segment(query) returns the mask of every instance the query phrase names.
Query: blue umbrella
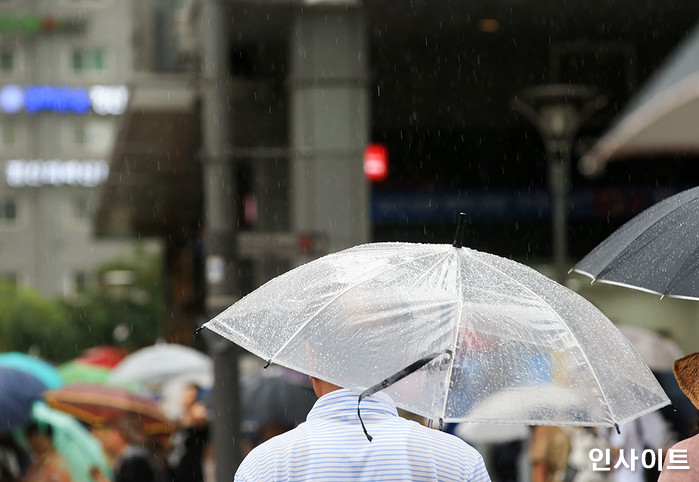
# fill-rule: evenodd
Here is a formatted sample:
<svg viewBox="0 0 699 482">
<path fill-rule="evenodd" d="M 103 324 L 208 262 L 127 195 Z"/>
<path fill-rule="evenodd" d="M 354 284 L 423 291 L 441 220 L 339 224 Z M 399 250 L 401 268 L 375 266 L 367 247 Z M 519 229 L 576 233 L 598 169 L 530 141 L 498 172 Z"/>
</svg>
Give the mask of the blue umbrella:
<svg viewBox="0 0 699 482">
<path fill-rule="evenodd" d="M 20 370 L 30 374 L 39 379 L 49 389 L 54 389 L 63 386 L 64 382 L 57 369 L 50 364 L 36 357 L 18 352 L 0 353 L 0 367 L 5 367 Z"/>
<path fill-rule="evenodd" d="M 23 371 L 0 366 L 0 434 L 4 433 L 16 426 L 24 424 L 31 420 L 32 407 L 32 403 L 36 400 L 40 399 L 42 394 L 48 387 L 36 377 Z"/>
</svg>

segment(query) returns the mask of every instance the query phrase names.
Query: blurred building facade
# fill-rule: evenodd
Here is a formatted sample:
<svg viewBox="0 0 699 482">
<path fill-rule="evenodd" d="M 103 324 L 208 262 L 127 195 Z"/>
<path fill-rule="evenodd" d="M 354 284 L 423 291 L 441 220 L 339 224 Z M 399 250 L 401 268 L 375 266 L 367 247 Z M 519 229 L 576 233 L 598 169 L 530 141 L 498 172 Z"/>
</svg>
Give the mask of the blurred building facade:
<svg viewBox="0 0 699 482">
<path fill-rule="evenodd" d="M 95 239 L 92 221 L 98 205 L 98 189 L 109 176 L 109 161 L 119 123 L 128 102 L 126 83 L 132 73 L 132 17 L 125 3 L 112 0 L 77 0 L 35 1 L 11 0 L 0 2 L 0 163 L 3 169 L 0 184 L 0 278 L 19 284 L 32 286 L 45 296 L 67 296 L 79 291 L 91 283 L 95 267 L 104 261 L 130 254 L 133 239 Z"/>
<path fill-rule="evenodd" d="M 304 1 L 232 0 L 221 4 L 228 36 L 219 40 L 228 61 L 225 85 L 230 128 L 222 153 L 233 174 L 231 227 L 235 227 L 240 295 L 307 258 L 364 241 L 450 242 L 457 213 L 464 210 L 470 218 L 466 244 L 550 271 L 552 210 L 544 147 L 536 128 L 512 110 L 510 102 L 524 87 L 563 82 L 592 86 L 608 97 L 607 105 L 583 124 L 573 146 L 573 164 L 610 125 L 618 112 L 699 19 L 699 5 L 686 0 L 664 6 L 654 3 L 630 6 L 624 2 L 566 5 L 547 0 L 514 5 L 504 0 L 476 6 L 468 2 L 415 0 L 407 6 L 385 1 Z M 200 77 L 203 54 L 202 0 L 165 1 L 135 2 L 133 45 L 136 75 L 128 82 L 133 95 L 112 154 L 113 168 L 104 189 L 96 224 L 101 236 L 155 236 L 167 241 L 168 299 L 176 318 L 171 327 L 184 337 L 205 305 L 207 272 L 203 241 L 206 187 L 202 179 L 202 90 L 208 81 Z M 624 221 L 664 197 L 699 182 L 694 157 L 679 155 L 613 162 L 602 176 L 590 179 L 571 168 L 568 235 L 570 267 Z M 361 179 L 363 147 L 371 141 L 387 146 L 390 175 L 380 183 Z M 678 336 L 696 340 L 696 307 L 683 304 L 679 315 L 691 320 L 677 324 Z M 658 312 L 646 309 L 644 301 L 632 302 L 650 325 Z M 599 304 L 611 301 L 602 293 Z"/>
</svg>

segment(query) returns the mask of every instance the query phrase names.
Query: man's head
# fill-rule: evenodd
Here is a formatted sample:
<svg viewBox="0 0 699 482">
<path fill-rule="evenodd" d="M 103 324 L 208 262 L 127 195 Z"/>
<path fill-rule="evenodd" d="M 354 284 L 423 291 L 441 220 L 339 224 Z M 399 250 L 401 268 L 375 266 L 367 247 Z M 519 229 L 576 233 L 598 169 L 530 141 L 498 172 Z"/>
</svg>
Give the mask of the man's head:
<svg viewBox="0 0 699 482">
<path fill-rule="evenodd" d="M 330 393 L 334 391 L 343 388 L 338 386 L 311 376 L 312 381 L 315 394 L 319 398 L 326 394 Z"/>
</svg>

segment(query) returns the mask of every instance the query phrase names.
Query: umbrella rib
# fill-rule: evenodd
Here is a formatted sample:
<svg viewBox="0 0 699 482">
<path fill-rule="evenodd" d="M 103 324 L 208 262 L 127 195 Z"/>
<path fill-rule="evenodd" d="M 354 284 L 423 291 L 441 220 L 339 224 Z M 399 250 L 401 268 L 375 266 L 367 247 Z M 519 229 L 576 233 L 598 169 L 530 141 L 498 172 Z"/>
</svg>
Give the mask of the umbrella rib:
<svg viewBox="0 0 699 482">
<path fill-rule="evenodd" d="M 268 365 L 299 335 L 302 330 L 332 303 L 339 298 L 362 283 L 379 275 L 380 274 L 400 266 L 413 262 L 417 260 L 434 256 L 434 253 L 430 253 L 425 255 L 410 259 L 394 265 L 391 265 L 377 272 L 372 273 L 366 277 L 350 285 L 346 288 L 338 293 L 317 309 L 315 313 L 306 320 L 284 343 L 277 351 L 274 355 L 267 360 Z"/>
<path fill-rule="evenodd" d="M 669 293 L 670 289 L 676 281 L 680 281 L 680 275 L 685 267 L 689 264 L 691 260 L 693 260 L 699 251 L 699 247 L 695 247 L 693 251 L 687 255 L 682 263 L 674 275 L 669 281 L 664 290 L 666 295 Z"/>
<path fill-rule="evenodd" d="M 462 317 L 464 303 L 462 295 L 461 267 L 457 255 L 457 274 L 458 290 L 459 296 L 457 297 L 459 301 L 458 315 L 456 319 L 456 325 L 453 331 L 453 337 L 452 354 L 449 367 L 447 371 L 446 381 L 447 385 L 451 379 L 456 358 L 456 353 L 458 341 L 458 329 L 460 325 L 461 315 Z M 440 426 L 446 414 L 446 409 L 449 397 L 449 390 L 447 390 L 444 399 L 442 410 L 442 415 L 440 418 Z"/>
<path fill-rule="evenodd" d="M 524 290 L 529 292 L 547 306 L 561 322 L 572 337 L 577 341 L 577 339 L 568 326 L 554 308 L 548 303 L 537 293 L 527 286 L 505 272 L 490 264 L 473 256 L 469 253 L 467 253 L 471 258 L 487 267 L 500 273 L 522 287 Z M 599 379 L 593 368 L 587 355 L 584 350 L 580 350 L 590 369 L 608 408 L 611 414 L 611 404 L 610 404 L 604 389 L 602 387 Z M 555 281 L 551 280 L 551 282 L 556 283 Z"/>
</svg>

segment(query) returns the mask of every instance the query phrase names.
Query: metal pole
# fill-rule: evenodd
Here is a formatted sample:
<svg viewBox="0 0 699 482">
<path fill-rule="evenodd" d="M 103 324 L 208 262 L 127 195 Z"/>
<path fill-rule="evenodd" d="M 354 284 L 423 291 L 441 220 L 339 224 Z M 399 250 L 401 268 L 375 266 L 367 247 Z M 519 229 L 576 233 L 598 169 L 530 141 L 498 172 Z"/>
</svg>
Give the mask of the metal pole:
<svg viewBox="0 0 699 482">
<path fill-rule="evenodd" d="M 202 53 L 202 74 L 201 83 L 203 147 L 202 158 L 205 219 L 206 278 L 207 282 L 206 302 L 207 318 L 213 318 L 239 298 L 239 282 L 236 264 L 235 237 L 236 199 L 233 161 L 230 157 L 231 113 L 228 107 L 229 86 L 228 77 L 228 33 L 224 27 L 225 23 L 229 18 L 220 0 L 202 0 L 200 33 Z M 214 386 L 212 392 L 212 439 L 216 468 L 216 481 L 231 481 L 242 458 L 239 443 L 241 439 L 238 359 L 239 349 L 228 341 L 205 329 L 204 334 L 210 354 L 214 362 Z"/>
</svg>

